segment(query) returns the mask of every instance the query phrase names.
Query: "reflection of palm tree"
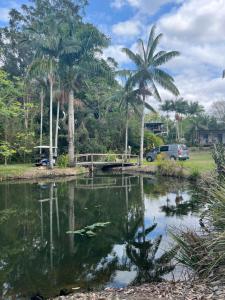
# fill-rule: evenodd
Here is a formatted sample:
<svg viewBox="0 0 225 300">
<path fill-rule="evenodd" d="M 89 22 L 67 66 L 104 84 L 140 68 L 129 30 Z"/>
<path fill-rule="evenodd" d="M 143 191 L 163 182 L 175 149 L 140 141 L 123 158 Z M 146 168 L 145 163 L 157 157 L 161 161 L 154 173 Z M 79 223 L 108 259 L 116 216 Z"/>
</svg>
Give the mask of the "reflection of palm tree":
<svg viewBox="0 0 225 300">
<path fill-rule="evenodd" d="M 156 228 L 157 224 L 153 224 L 152 226 L 146 229 L 144 233 L 138 233 L 133 241 L 127 244 L 126 249 L 127 255 L 131 263 L 137 271 L 137 275 L 132 284 L 140 284 L 148 282 L 157 282 L 162 281 L 162 276 L 167 274 L 172 271 L 174 267 L 171 263 L 171 261 L 174 256 L 174 249 L 164 253 L 163 255 L 157 258 L 156 257 L 162 238 L 162 234 L 153 240 L 146 240 L 147 235 L 151 232 Z"/>
</svg>

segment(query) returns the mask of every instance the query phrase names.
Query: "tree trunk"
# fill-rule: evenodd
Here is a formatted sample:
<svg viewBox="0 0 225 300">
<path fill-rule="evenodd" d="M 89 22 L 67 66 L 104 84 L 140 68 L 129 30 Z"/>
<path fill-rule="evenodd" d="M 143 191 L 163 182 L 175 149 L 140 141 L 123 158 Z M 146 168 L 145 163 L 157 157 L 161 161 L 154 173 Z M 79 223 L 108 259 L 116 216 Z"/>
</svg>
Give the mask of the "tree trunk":
<svg viewBox="0 0 225 300">
<path fill-rule="evenodd" d="M 142 113 L 141 118 L 141 129 L 140 146 L 140 162 L 139 160 L 140 167 L 143 163 L 143 159 L 144 149 L 144 125 L 145 115 L 144 111 L 145 107 L 145 96 L 143 93 Z"/>
<path fill-rule="evenodd" d="M 49 144 L 49 165 L 50 169 L 53 169 L 53 128 L 52 130 L 53 114 L 53 83 L 52 72 L 49 76 L 50 90 L 50 124 L 49 131 L 50 129 L 49 136 L 50 139 Z"/>
<path fill-rule="evenodd" d="M 127 105 L 126 116 L 126 123 L 125 127 L 126 125 L 125 130 L 125 157 L 127 160 L 128 150 L 128 107 Z"/>
<path fill-rule="evenodd" d="M 74 166 L 74 92 L 71 90 L 69 93 L 69 97 L 68 114 L 68 148 L 69 162 L 69 166 L 72 167 Z"/>
<path fill-rule="evenodd" d="M 58 139 L 59 123 L 59 111 L 60 107 L 59 103 L 60 104 L 58 100 L 57 105 L 57 116 L 56 121 L 55 136 L 55 143 L 54 156 L 57 157 L 58 153 Z"/>
<path fill-rule="evenodd" d="M 40 128 L 40 146 L 42 146 L 43 138 L 43 110 L 44 94 L 42 89 L 41 92 L 40 96 L 41 104 L 41 113 Z M 40 148 L 40 156 L 42 153 L 42 148 Z"/>
</svg>

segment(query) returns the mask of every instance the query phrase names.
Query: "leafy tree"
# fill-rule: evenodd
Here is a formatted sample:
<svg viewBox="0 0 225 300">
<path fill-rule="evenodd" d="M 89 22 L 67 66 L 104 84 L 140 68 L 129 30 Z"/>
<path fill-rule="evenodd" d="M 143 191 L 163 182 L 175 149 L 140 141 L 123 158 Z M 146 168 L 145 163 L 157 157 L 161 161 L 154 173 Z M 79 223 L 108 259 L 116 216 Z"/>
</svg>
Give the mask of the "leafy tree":
<svg viewBox="0 0 225 300">
<path fill-rule="evenodd" d="M 156 49 L 162 36 L 162 34 L 155 36 L 155 31 L 156 27 L 153 26 L 150 33 L 147 45 L 144 45 L 143 40 L 139 40 L 140 51 L 137 53 L 132 52 L 129 48 L 124 48 L 123 50 L 128 56 L 135 65 L 136 69 L 137 70 L 133 71 L 131 81 L 134 86 L 137 84 L 141 92 L 142 98 L 141 127 L 140 154 L 140 164 L 144 163 L 143 162 L 143 157 L 144 135 L 144 111 L 146 99 L 147 94 L 151 93 L 151 94 L 156 100 L 161 101 L 160 95 L 156 86 L 158 84 L 165 89 L 171 92 L 172 94 L 176 95 L 180 94 L 174 83 L 174 79 L 166 72 L 159 67 L 164 64 L 168 61 L 180 54 L 176 51 L 165 52 L 167 51 L 160 51 L 156 53 Z"/>
<path fill-rule="evenodd" d="M 0 157 L 1 155 L 4 159 L 5 163 L 6 166 L 7 164 L 7 162 L 10 157 L 14 154 L 16 153 L 16 152 L 8 142 L 2 142 L 0 145 Z"/>
</svg>

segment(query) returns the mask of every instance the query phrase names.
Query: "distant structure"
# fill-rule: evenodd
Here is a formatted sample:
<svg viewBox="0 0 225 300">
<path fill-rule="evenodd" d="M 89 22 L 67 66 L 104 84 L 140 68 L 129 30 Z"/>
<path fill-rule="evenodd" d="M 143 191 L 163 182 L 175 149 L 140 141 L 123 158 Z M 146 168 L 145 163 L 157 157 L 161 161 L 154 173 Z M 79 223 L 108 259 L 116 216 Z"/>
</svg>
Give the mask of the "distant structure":
<svg viewBox="0 0 225 300">
<path fill-rule="evenodd" d="M 152 133 L 160 135 L 161 134 L 166 133 L 164 129 L 164 123 L 162 122 L 146 122 L 145 125 L 145 129 L 146 129 L 152 132 Z"/>
<path fill-rule="evenodd" d="M 201 129 L 197 131 L 197 143 L 201 146 L 211 146 L 214 144 L 220 143 L 225 144 L 225 130 L 207 130 Z"/>
</svg>

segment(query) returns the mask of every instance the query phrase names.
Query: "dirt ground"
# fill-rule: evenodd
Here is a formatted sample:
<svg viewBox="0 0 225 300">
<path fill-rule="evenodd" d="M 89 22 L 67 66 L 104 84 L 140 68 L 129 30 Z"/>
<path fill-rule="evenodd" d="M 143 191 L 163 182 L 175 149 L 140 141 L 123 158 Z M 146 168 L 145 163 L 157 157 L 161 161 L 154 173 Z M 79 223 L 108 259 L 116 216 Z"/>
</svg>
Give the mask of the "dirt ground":
<svg viewBox="0 0 225 300">
<path fill-rule="evenodd" d="M 112 289 L 108 288 L 101 292 L 81 293 L 78 292 L 71 295 L 65 296 L 60 296 L 54 300 L 73 300 L 77 299 L 84 300 L 121 300 L 125 299 L 132 300 L 171 300 L 210 300 L 208 299 L 217 300 L 225 300 L 225 288 L 218 285 L 210 286 L 210 288 L 207 284 L 193 283 L 183 283 L 185 282 L 172 283 L 164 282 L 166 283 L 152 284 L 146 284 L 141 286 L 135 287 L 131 287 L 123 289 Z"/>
</svg>

